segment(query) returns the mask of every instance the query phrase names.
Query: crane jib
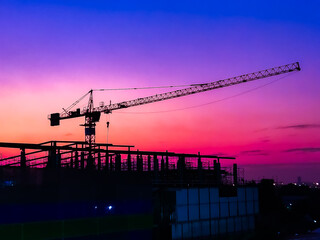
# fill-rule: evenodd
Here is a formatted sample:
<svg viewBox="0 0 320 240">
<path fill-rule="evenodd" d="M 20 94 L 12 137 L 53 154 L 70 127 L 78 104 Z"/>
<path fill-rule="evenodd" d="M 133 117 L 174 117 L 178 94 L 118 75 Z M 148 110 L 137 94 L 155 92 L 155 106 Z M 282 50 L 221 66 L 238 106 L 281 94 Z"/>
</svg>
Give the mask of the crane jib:
<svg viewBox="0 0 320 240">
<path fill-rule="evenodd" d="M 102 107 L 97 109 L 97 111 L 106 112 L 110 112 L 114 110 L 136 106 L 151 103 L 170 99 L 184 96 L 193 94 L 207 91 L 219 88 L 230 86 L 242 83 L 260 79 L 274 76 L 295 71 L 299 71 L 301 70 L 300 66 L 298 62 L 289 64 L 269 69 L 247 74 L 225 79 L 212 82 L 199 84 L 195 84 L 191 87 L 174 91 L 154 95 L 143 98 L 140 98 L 119 103 L 117 103 Z"/>
<path fill-rule="evenodd" d="M 299 62 L 289 64 L 285 65 L 264 70 L 242 75 L 212 82 L 198 84 L 194 84 L 190 87 L 173 91 L 168 92 L 135 99 L 118 103 L 98 107 L 91 110 L 93 115 L 94 121 L 99 121 L 100 116 L 100 112 L 109 113 L 115 110 L 152 103 L 175 98 L 194 94 L 234 85 L 278 75 L 295 71 L 299 71 L 301 70 Z M 65 119 L 73 118 L 83 116 L 88 116 L 88 108 L 82 110 L 78 109 L 75 111 L 66 111 L 62 113 L 54 113 L 48 116 L 51 122 L 51 126 L 55 126 L 60 124 L 60 120 Z M 86 95 L 90 94 L 91 103 L 92 105 L 92 90 L 90 90 Z M 76 103 L 80 102 L 78 100 Z M 74 106 L 75 104 L 71 105 Z"/>
</svg>

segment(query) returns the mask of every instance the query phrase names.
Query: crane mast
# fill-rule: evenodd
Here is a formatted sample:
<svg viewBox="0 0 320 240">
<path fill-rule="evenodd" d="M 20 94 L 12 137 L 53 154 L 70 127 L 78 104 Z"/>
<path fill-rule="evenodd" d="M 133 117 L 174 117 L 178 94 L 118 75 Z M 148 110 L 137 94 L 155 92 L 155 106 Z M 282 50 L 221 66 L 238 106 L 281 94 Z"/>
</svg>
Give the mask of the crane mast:
<svg viewBox="0 0 320 240">
<path fill-rule="evenodd" d="M 81 125 L 85 127 L 85 141 L 91 146 L 94 142 L 95 144 L 95 126 L 96 124 L 93 118 L 94 107 L 93 98 L 93 92 L 94 91 L 90 90 L 89 100 L 88 102 L 87 113 L 85 116 L 85 124 Z"/>
<path fill-rule="evenodd" d="M 239 84 L 278 75 L 301 70 L 299 62 L 293 63 L 268 69 L 251 73 L 229 78 L 208 83 L 194 84 L 190 87 L 168 92 L 135 99 L 107 105 L 94 108 L 93 99 L 93 90 L 91 90 L 77 101 L 71 105 L 68 109 L 61 113 L 55 113 L 48 115 L 52 126 L 56 126 L 60 124 L 60 120 L 85 116 L 85 124 L 81 125 L 85 127 L 85 139 L 90 149 L 95 143 L 95 127 L 100 118 L 101 112 L 108 114 L 115 110 L 137 106 L 166 100 L 203 92 Z M 69 110 L 73 107 L 82 99 L 88 95 L 89 93 L 89 99 L 88 106 L 81 111 L 79 108 L 74 111 Z"/>
</svg>

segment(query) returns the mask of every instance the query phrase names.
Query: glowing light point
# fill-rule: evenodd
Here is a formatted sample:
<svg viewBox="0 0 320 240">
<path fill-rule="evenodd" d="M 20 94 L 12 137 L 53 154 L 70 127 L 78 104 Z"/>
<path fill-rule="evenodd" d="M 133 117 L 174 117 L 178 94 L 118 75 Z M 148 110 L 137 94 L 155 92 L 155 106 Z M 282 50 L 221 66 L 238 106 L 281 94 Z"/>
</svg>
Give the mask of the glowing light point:
<svg viewBox="0 0 320 240">
<path fill-rule="evenodd" d="M 108 210 L 112 210 L 113 206 L 109 205 L 107 208 Z"/>
</svg>

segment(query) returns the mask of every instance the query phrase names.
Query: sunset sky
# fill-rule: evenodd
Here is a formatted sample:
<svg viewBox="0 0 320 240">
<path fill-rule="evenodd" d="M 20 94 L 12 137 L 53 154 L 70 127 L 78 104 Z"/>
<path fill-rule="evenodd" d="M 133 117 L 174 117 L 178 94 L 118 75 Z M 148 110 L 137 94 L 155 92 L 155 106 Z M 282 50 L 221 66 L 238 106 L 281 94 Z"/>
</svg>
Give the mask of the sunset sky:
<svg viewBox="0 0 320 240">
<path fill-rule="evenodd" d="M 167 150 L 177 152 L 213 154 L 237 157 L 237 163 L 243 168 L 248 179 L 258 179 L 264 177 L 272 177 L 282 181 L 296 181 L 298 175 L 305 181 L 320 181 L 320 26 L 320 1 L 264 1 L 258 4 L 254 1 L 138 1 L 24 0 L 0 0 L 0 80 L 1 84 L 0 105 L 0 142 L 25 142 L 38 143 L 50 140 L 84 140 L 84 129 L 79 126 L 85 119 L 64 120 L 59 127 L 50 127 L 47 114 L 62 111 L 91 89 L 104 88 L 122 88 L 205 83 L 298 61 L 301 65 L 301 71 L 186 97 L 113 112 L 110 117 L 110 129 L 109 142 L 116 144 L 133 144 L 137 149 L 158 151 Z M 167 89 L 94 92 L 95 106 L 102 100 L 106 103 L 123 101 L 171 90 Z M 106 115 L 102 115 L 97 131 L 97 142 L 106 142 Z M 0 149 L 3 156 L 13 154 L 7 149 Z M 87 99 L 79 104 L 81 108 L 87 105 Z"/>
</svg>

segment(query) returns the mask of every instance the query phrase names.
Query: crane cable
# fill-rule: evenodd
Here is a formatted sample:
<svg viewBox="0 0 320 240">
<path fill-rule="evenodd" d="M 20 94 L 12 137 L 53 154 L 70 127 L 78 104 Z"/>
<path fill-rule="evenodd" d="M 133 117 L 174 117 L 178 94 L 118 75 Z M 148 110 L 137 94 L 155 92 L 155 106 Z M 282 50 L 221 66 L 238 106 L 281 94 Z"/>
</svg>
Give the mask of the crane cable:
<svg viewBox="0 0 320 240">
<path fill-rule="evenodd" d="M 107 127 L 107 142 L 106 142 L 108 145 L 109 137 L 109 130 L 110 122 L 111 114 L 107 114 L 107 123 L 106 121 Z"/>
<path fill-rule="evenodd" d="M 127 90 L 137 90 L 152 89 L 169 88 L 174 88 L 185 87 L 189 87 L 198 85 L 202 85 L 200 84 L 189 84 L 187 85 L 176 85 L 162 86 L 146 87 L 140 87 L 126 88 L 122 88 L 106 89 L 92 89 L 92 91 L 110 91 Z"/>
<path fill-rule="evenodd" d="M 76 101 L 73 103 L 68 107 L 64 109 L 63 107 L 64 112 L 66 112 L 66 113 L 75 106 L 89 94 L 90 94 L 90 91 L 88 92 Z"/>
<path fill-rule="evenodd" d="M 237 97 L 254 91 L 262 88 L 272 84 L 283 79 L 292 75 L 293 73 L 287 75 L 282 77 L 281 77 L 275 80 L 260 86 L 253 88 L 237 94 L 220 99 L 202 104 L 191 106 L 183 108 L 174 109 L 170 110 L 157 111 L 149 112 L 116 112 L 116 114 L 152 114 L 163 113 L 179 111 L 195 108 L 201 107 L 204 106 L 209 105 L 220 102 Z"/>
<path fill-rule="evenodd" d="M 140 90 L 153 89 L 170 88 L 188 87 L 199 85 L 201 84 L 191 84 L 187 85 L 187 84 L 185 85 L 177 85 L 163 86 L 145 87 L 124 88 L 104 89 L 92 89 L 89 91 L 84 95 L 76 101 L 70 105 L 70 106 L 66 108 L 62 108 L 65 113 L 67 113 L 82 100 L 88 95 L 89 95 L 91 91 L 115 91 L 132 90 Z"/>
</svg>

